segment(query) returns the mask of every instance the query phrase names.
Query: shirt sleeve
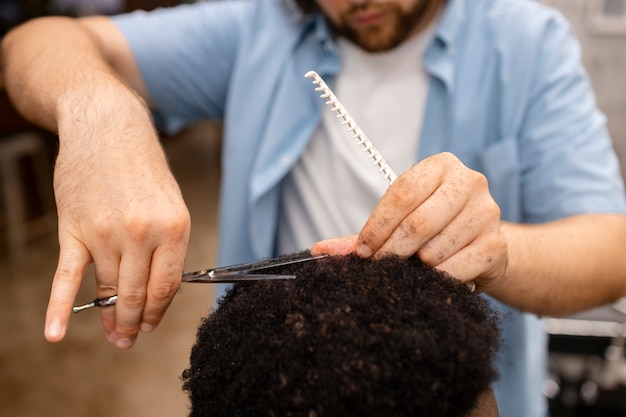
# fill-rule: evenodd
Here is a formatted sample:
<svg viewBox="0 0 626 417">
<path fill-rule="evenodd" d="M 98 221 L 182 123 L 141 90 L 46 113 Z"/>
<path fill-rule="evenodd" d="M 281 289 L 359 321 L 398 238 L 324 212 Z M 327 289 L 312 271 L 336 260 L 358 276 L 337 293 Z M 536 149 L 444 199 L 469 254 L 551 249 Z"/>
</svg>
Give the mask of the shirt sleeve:
<svg viewBox="0 0 626 417">
<path fill-rule="evenodd" d="M 520 152 L 524 217 L 526 221 L 533 222 L 546 221 L 574 214 L 593 212 L 626 213 L 624 187 L 618 160 L 612 145 L 603 114 L 598 110 L 589 80 L 582 65 L 580 47 L 565 19 L 558 13 L 545 25 L 531 85 L 530 98 L 520 134 Z"/>
<path fill-rule="evenodd" d="M 155 10 L 150 12 L 138 11 L 113 17 L 113 21 L 120 28 L 129 44 L 142 76 L 152 103 L 156 124 L 165 132 L 171 134 L 196 121 L 213 119 L 221 120 L 224 114 L 229 81 L 240 44 L 242 22 L 249 11 L 249 2 L 234 1 L 230 2 L 202 2 Z"/>
</svg>

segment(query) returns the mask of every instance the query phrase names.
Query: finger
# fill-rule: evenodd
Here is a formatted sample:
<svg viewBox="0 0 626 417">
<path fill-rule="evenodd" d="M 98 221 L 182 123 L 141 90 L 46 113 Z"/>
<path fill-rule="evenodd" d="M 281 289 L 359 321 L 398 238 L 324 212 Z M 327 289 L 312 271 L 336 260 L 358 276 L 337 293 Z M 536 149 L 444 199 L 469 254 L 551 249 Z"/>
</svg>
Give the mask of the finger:
<svg viewBox="0 0 626 417">
<path fill-rule="evenodd" d="M 179 248 L 165 246 L 161 246 L 154 252 L 150 272 L 150 276 L 147 289 L 147 298 L 140 325 L 140 329 L 145 332 L 151 332 L 158 326 L 162 319 L 173 298 L 177 292 L 180 286 L 184 261 L 185 247 Z"/>
<path fill-rule="evenodd" d="M 473 200 L 463 207 L 463 209 L 441 232 L 434 236 L 427 242 L 420 247 L 417 253 L 422 261 L 432 266 L 437 266 L 449 258 L 476 239 L 480 235 L 484 233 L 490 233 L 499 226 L 499 220 L 500 211 L 496 204 L 480 204 Z"/>
<path fill-rule="evenodd" d="M 427 158 L 400 177 L 392 184 L 383 196 L 363 227 L 356 242 L 356 253 L 363 257 L 367 257 L 377 252 L 390 237 L 393 232 L 404 219 L 432 195 L 441 185 L 443 170 L 441 166 L 433 163 L 431 158 Z"/>
<path fill-rule="evenodd" d="M 102 299 L 117 294 L 118 290 L 118 284 L 120 261 L 120 256 L 109 252 L 109 257 L 104 257 L 105 251 L 97 251 L 98 255 L 94 255 L 94 267 L 97 285 L 96 292 L 96 296 Z M 107 306 L 100 308 L 100 316 L 106 338 L 109 342 L 114 343 L 115 321 L 115 306 Z"/>
<path fill-rule="evenodd" d="M 448 229 L 450 225 L 467 207 L 469 194 L 460 194 L 450 199 L 451 190 L 449 185 L 442 185 L 430 197 L 405 217 L 391 233 L 388 238 L 374 255 L 378 257 L 393 254 L 403 257 L 408 257 L 419 251 L 426 244 L 436 237 L 442 235 L 451 235 L 453 240 L 456 233 L 449 233 Z M 435 257 L 445 257 L 445 252 L 435 253 Z M 469 239 L 459 244 L 455 247 L 464 246 Z M 435 246 L 435 250 L 439 250 L 439 246 Z M 428 263 L 424 258 L 422 260 Z"/>
<path fill-rule="evenodd" d="M 44 335 L 47 340 L 51 342 L 57 342 L 63 339 L 66 334 L 73 305 L 80 287 L 81 282 L 91 260 L 88 250 L 84 247 L 82 243 L 72 238 L 68 239 L 64 239 L 60 236 L 60 252 L 58 265 L 53 280 L 49 302 L 46 315 Z"/>
<path fill-rule="evenodd" d="M 137 336 L 146 299 L 147 285 L 150 273 L 150 265 L 152 261 L 152 252 L 149 247 L 136 245 L 124 252 L 120 260 L 119 277 L 117 290 L 118 298 L 115 307 L 115 330 L 112 338 L 115 345 L 121 349 L 129 349 L 134 343 Z"/>
<path fill-rule="evenodd" d="M 190 218 L 185 206 L 172 216 L 162 212 L 164 216 L 156 223 L 157 229 L 137 216 L 128 216 L 128 232 L 126 236 L 127 245 L 121 257 L 116 310 L 114 343 L 118 348 L 127 349 L 133 345 L 144 317 L 144 310 L 147 309 L 145 326 L 157 324 L 175 292 L 163 288 L 174 282 L 169 288 L 178 288 L 182 273 L 182 269 L 190 232 Z M 147 293 L 150 285 L 150 294 Z"/>
<path fill-rule="evenodd" d="M 316 256 L 317 255 L 327 254 L 333 256 L 340 256 L 347 255 L 355 251 L 355 246 L 358 235 L 353 235 L 345 237 L 329 239 L 317 242 L 312 246 L 311 251 L 312 255 Z"/>
<path fill-rule="evenodd" d="M 105 334 L 105 338 L 112 344 L 116 343 L 115 342 L 115 317 L 116 313 L 115 305 L 109 306 L 104 306 L 100 308 L 100 317 L 103 328 Z"/>
<path fill-rule="evenodd" d="M 495 239 L 488 235 L 481 235 L 481 236 L 443 262 L 436 266 L 436 269 L 443 271 L 463 282 L 474 281 L 479 287 L 484 289 L 494 284 L 503 276 L 506 269 L 507 259 L 507 248 L 505 239 Z"/>
</svg>

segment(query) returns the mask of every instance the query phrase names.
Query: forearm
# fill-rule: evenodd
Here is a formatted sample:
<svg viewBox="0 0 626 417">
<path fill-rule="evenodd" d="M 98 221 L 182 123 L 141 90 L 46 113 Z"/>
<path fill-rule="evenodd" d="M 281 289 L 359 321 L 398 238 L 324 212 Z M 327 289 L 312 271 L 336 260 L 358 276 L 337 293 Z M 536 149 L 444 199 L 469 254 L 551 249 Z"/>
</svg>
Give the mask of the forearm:
<svg viewBox="0 0 626 417">
<path fill-rule="evenodd" d="M 59 131 L 59 125 L 68 119 L 74 122 L 86 116 L 76 111 L 80 108 L 83 113 L 86 108 L 98 108 L 100 112 L 119 111 L 121 107 L 129 107 L 125 112 L 148 113 L 145 105 L 138 95 L 129 87 L 112 67 L 109 56 L 92 31 L 88 30 L 79 20 L 60 17 L 48 17 L 30 21 L 7 34 L 2 43 L 2 56 L 4 84 L 7 92 L 19 112 L 30 121 L 52 131 Z"/>
<path fill-rule="evenodd" d="M 565 315 L 612 302 L 626 294 L 626 217 L 615 215 L 579 215 L 544 224 L 528 225 L 505 223 L 502 228 L 508 242 L 509 260 L 505 277 L 486 291 L 497 299 L 514 307 L 541 315 Z"/>
<path fill-rule="evenodd" d="M 124 79 L 129 73 L 120 75 L 119 70 L 123 62 L 132 61 L 123 38 L 108 18 L 98 17 L 79 20 L 60 17 L 51 17 L 32 20 L 10 32 L 2 42 L 4 82 L 8 93 L 20 113 L 31 122 L 58 133 L 61 146 L 60 152 L 67 154 L 68 150 L 80 156 L 73 158 L 78 164 L 90 161 L 91 168 L 95 169 L 94 163 L 115 164 L 133 164 L 139 170 L 157 166 L 167 170 L 165 161 L 149 110 L 144 100 Z M 68 165 L 68 169 L 75 169 L 74 165 Z"/>
</svg>

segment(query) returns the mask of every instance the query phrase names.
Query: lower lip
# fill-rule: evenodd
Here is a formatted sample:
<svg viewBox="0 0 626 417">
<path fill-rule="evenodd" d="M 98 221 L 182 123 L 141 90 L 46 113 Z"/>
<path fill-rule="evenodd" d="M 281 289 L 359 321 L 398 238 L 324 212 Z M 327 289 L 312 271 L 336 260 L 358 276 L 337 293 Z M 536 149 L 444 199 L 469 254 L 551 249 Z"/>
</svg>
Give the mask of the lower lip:
<svg viewBox="0 0 626 417">
<path fill-rule="evenodd" d="M 381 23 L 386 16 L 384 12 L 377 12 L 373 13 L 358 15 L 354 15 L 353 21 L 356 25 L 361 26 L 371 26 L 376 25 Z"/>
</svg>

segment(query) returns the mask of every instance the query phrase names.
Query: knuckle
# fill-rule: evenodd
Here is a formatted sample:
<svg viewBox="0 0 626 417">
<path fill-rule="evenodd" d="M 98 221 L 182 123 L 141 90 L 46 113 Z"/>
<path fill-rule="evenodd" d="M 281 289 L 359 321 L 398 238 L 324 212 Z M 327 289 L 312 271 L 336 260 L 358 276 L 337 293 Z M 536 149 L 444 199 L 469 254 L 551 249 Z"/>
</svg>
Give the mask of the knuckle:
<svg viewBox="0 0 626 417">
<path fill-rule="evenodd" d="M 175 295 L 181 283 L 177 282 L 164 282 L 160 283 L 149 290 L 149 294 L 150 298 L 158 302 L 168 301 Z"/>
<path fill-rule="evenodd" d="M 141 307 L 145 303 L 146 297 L 146 292 L 141 290 L 131 290 L 133 291 L 128 291 L 124 293 L 123 297 L 124 303 L 132 307 Z"/>
<path fill-rule="evenodd" d="M 376 233 L 367 231 L 369 232 L 362 232 L 359 237 L 357 241 L 356 245 L 362 245 L 373 246 L 373 244 L 379 241 L 379 240 Z"/>
<path fill-rule="evenodd" d="M 444 161 L 450 163 L 458 163 L 459 159 L 452 153 L 447 151 L 445 151 L 438 154 L 438 158 L 440 158 Z"/>
<path fill-rule="evenodd" d="M 189 213 L 185 211 L 184 213 L 180 213 L 169 217 L 165 223 L 165 230 L 168 235 L 173 236 L 182 237 L 186 236 L 189 232 L 191 222 L 190 219 Z"/>
<path fill-rule="evenodd" d="M 73 282 L 73 281 L 81 276 L 79 272 L 78 272 L 73 265 L 59 262 L 56 269 L 55 274 L 54 280 L 64 283 L 64 284 Z"/>
<path fill-rule="evenodd" d="M 426 264 L 432 267 L 436 266 L 441 263 L 442 259 L 444 258 L 444 254 L 427 245 L 426 245 L 417 250 L 417 254 L 420 260 Z"/>
<path fill-rule="evenodd" d="M 477 188 L 482 188 L 488 186 L 488 181 L 486 176 L 482 173 L 478 171 L 463 166 L 462 171 L 463 169 L 462 175 L 468 183 Z"/>
<path fill-rule="evenodd" d="M 124 222 L 124 227 L 127 233 L 131 239 L 139 240 L 143 240 L 150 232 L 152 223 L 149 218 L 138 214 L 130 214 L 125 217 Z"/>
<path fill-rule="evenodd" d="M 164 213 L 159 213 L 155 215 L 149 215 L 137 212 L 138 213 L 126 214 L 124 222 L 125 229 L 129 235 L 131 239 L 142 241 L 152 235 L 165 235 L 179 239 L 185 236 L 189 233 L 191 221 L 188 212 L 170 214 Z"/>
<path fill-rule="evenodd" d="M 485 271 L 489 271 L 493 269 L 497 269 L 503 262 L 506 262 L 507 248 L 506 240 L 498 237 L 487 238 L 479 239 L 473 244 L 474 246 L 472 253 L 474 254 L 473 258 L 475 263 L 482 264 Z"/>
<path fill-rule="evenodd" d="M 443 167 L 449 169 L 453 169 L 458 167 L 463 168 L 465 167 L 458 158 L 454 154 L 450 152 L 445 151 L 438 154 L 432 155 L 432 161 Z"/>
<path fill-rule="evenodd" d="M 121 226 L 129 238 L 138 241 L 143 241 L 152 234 L 162 232 L 182 236 L 189 232 L 190 224 L 190 218 L 188 212 L 181 215 L 165 215 L 160 213 L 154 214 L 147 214 L 144 212 L 132 210 L 124 213 L 121 219 L 116 220 L 113 215 L 107 214 L 97 216 L 92 222 L 93 232 L 102 240 L 106 241 L 111 239 L 119 226 L 116 226 L 121 223 Z"/>
<path fill-rule="evenodd" d="M 489 205 L 485 210 L 488 216 L 499 219 L 501 216 L 501 210 L 499 206 L 494 202 L 494 203 Z"/>
<path fill-rule="evenodd" d="M 487 188 L 488 186 L 488 181 L 487 177 L 483 174 L 477 171 L 471 171 L 473 174 L 473 180 L 475 185 L 482 188 Z"/>
<path fill-rule="evenodd" d="M 501 214 L 501 210 L 499 206 L 492 198 L 487 198 L 489 199 L 484 199 L 478 203 L 474 210 L 479 210 L 481 219 L 485 220 L 490 222 L 495 220 L 499 221 Z"/>
<path fill-rule="evenodd" d="M 398 180 L 397 184 L 393 184 L 392 186 L 388 188 L 385 197 L 385 199 L 389 201 L 390 204 L 394 205 L 398 205 L 406 198 L 407 194 L 407 190 L 405 186 L 405 181 L 404 177 L 402 180 Z"/>
<path fill-rule="evenodd" d="M 139 330 L 139 324 L 131 324 L 121 323 L 117 322 L 115 331 L 116 331 L 118 339 L 127 337 L 134 338 L 137 334 Z"/>
<path fill-rule="evenodd" d="M 497 256 L 507 255 L 508 251 L 508 246 L 507 242 L 502 233 L 496 233 L 496 237 L 490 240 L 489 251 Z"/>
<path fill-rule="evenodd" d="M 403 237 L 407 238 L 424 237 L 430 237 L 434 232 L 434 224 L 427 219 L 421 216 L 414 216 L 413 218 L 407 219 L 399 225 L 402 230 Z"/>
<path fill-rule="evenodd" d="M 93 226 L 94 234 L 102 240 L 109 240 L 112 236 L 114 232 L 114 228 L 113 223 L 110 216 L 103 215 L 99 216 L 96 216 L 93 222 Z"/>
</svg>

